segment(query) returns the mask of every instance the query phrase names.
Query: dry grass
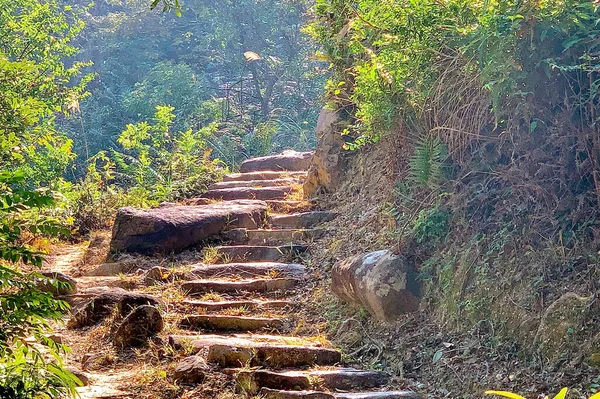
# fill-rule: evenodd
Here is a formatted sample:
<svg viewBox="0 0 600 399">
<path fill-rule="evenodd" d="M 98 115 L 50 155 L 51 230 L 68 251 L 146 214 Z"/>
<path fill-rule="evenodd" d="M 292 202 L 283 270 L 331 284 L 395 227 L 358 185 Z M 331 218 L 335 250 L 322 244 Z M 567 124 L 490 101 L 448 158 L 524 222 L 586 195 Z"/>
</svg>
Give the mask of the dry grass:
<svg viewBox="0 0 600 399">
<path fill-rule="evenodd" d="M 221 314 L 229 316 L 242 316 L 249 315 L 251 312 L 249 308 L 244 306 L 240 306 L 242 307 L 229 308 L 225 309 L 221 312 Z M 254 313 L 251 315 L 256 316 Z"/>
<path fill-rule="evenodd" d="M 303 185 L 299 183 L 296 183 L 291 185 L 292 189 L 290 193 L 286 195 L 285 199 L 288 201 L 304 201 L 304 194 Z"/>
<path fill-rule="evenodd" d="M 226 299 L 220 294 L 212 292 L 203 295 L 198 299 L 201 301 L 214 302 L 225 301 Z"/>
</svg>

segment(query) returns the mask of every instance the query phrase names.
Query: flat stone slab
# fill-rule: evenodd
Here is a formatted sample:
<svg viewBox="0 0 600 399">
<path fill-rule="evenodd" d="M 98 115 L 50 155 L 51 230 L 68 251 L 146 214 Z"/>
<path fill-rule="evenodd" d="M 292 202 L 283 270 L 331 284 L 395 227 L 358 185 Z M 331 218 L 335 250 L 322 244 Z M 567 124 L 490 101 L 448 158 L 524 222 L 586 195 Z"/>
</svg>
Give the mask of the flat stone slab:
<svg viewBox="0 0 600 399">
<path fill-rule="evenodd" d="M 228 277 L 233 276 L 245 278 L 273 275 L 275 274 L 283 276 L 293 276 L 300 277 L 306 275 L 306 269 L 304 265 L 296 264 L 273 262 L 255 262 L 253 263 L 231 263 L 211 265 L 206 265 L 202 264 L 193 266 L 188 275 L 195 279 L 211 278 Z"/>
<path fill-rule="evenodd" d="M 211 363 L 215 363 L 222 367 L 253 367 L 266 366 L 278 369 L 291 367 L 332 366 L 341 362 L 341 353 L 333 349 L 307 345 L 305 340 L 298 337 L 251 334 L 235 334 L 231 335 L 169 336 L 169 343 L 177 350 L 185 350 L 194 354 L 208 350 L 207 361 Z"/>
<path fill-rule="evenodd" d="M 277 390 L 264 388 L 260 390 L 260 397 L 264 399 L 335 399 L 335 396 L 332 394 L 324 392 L 303 390 L 304 391 L 295 391 Z"/>
<path fill-rule="evenodd" d="M 185 305 L 197 307 L 206 310 L 207 312 L 214 311 L 220 311 L 228 309 L 237 309 L 242 308 L 250 310 L 263 309 L 265 310 L 270 309 L 281 309 L 290 306 L 295 306 L 294 302 L 282 300 L 278 301 L 241 300 L 239 301 L 224 301 L 214 302 L 202 301 L 186 300 L 181 302 Z"/>
<path fill-rule="evenodd" d="M 264 187 L 260 188 L 250 187 L 241 187 L 209 190 L 200 197 L 202 198 L 216 200 L 221 200 L 228 201 L 244 199 L 267 200 L 285 199 L 293 190 L 293 186 L 281 186 L 277 187 Z"/>
<path fill-rule="evenodd" d="M 273 227 L 286 229 L 293 228 L 305 228 L 303 229 L 313 228 L 323 223 L 329 222 L 337 217 L 337 214 L 329 211 L 314 211 L 312 212 L 306 212 L 288 215 L 278 215 L 270 217 L 270 223 Z"/>
<path fill-rule="evenodd" d="M 191 351 L 193 355 L 213 345 L 230 345 L 244 347 L 249 347 L 259 345 L 266 345 L 308 347 L 321 348 L 321 345 L 311 345 L 305 338 L 294 336 L 259 334 L 235 334 L 226 334 L 212 335 L 208 334 L 196 335 L 172 335 L 168 337 L 169 344 L 177 350 L 182 350 Z"/>
<path fill-rule="evenodd" d="M 273 279 L 263 279 L 235 281 L 213 280 L 197 280 L 185 282 L 181 285 L 181 289 L 188 294 L 192 295 L 197 294 L 203 294 L 211 292 L 222 293 L 230 293 L 234 294 L 240 292 L 261 292 L 263 293 L 274 292 L 293 288 L 299 284 L 301 280 L 292 278 L 277 278 Z"/>
<path fill-rule="evenodd" d="M 279 262 L 291 259 L 300 255 L 306 251 L 307 247 L 303 245 L 266 246 L 250 245 L 239 245 L 235 246 L 222 246 L 216 247 L 218 261 L 223 262 L 234 262 L 238 261 L 259 262 Z"/>
<path fill-rule="evenodd" d="M 145 254 L 151 254 L 157 252 L 176 252 L 202 243 L 207 239 L 216 237 L 224 231 L 234 228 L 244 228 L 255 229 L 261 226 L 266 215 L 267 209 L 267 203 L 260 201 L 241 200 L 224 202 L 197 206 L 172 206 L 146 210 L 134 208 L 123 208 L 119 210 L 114 224 L 111 245 L 111 252 L 133 252 Z"/>
<path fill-rule="evenodd" d="M 281 179 L 263 180 L 233 181 L 221 182 L 213 184 L 209 186 L 208 190 L 226 189 L 243 187 L 258 188 L 270 187 L 289 186 L 301 184 L 301 180 L 292 178 L 279 178 Z"/>
<path fill-rule="evenodd" d="M 246 234 L 247 240 L 246 244 L 251 245 L 282 245 L 308 241 L 321 238 L 326 235 L 327 231 L 326 229 L 284 229 L 276 230 L 259 229 L 255 230 L 246 230 Z"/>
<path fill-rule="evenodd" d="M 288 178 L 304 179 L 307 175 L 307 171 L 256 171 L 258 172 L 240 173 L 231 174 L 224 176 L 223 180 L 224 182 L 239 181 L 274 180 Z"/>
<path fill-rule="evenodd" d="M 284 323 L 281 319 L 275 318 L 267 318 L 238 316 L 216 315 L 187 315 L 179 323 L 180 327 L 206 330 L 209 331 L 242 331 L 247 332 L 265 330 L 283 330 Z"/>
<path fill-rule="evenodd" d="M 388 376 L 383 373 L 375 371 L 364 371 L 348 368 L 341 369 L 306 371 L 286 371 L 280 372 L 262 369 L 256 370 L 241 369 L 236 372 L 236 377 L 241 386 L 244 386 L 248 390 L 250 394 L 255 394 L 259 392 L 261 388 L 266 388 L 278 390 L 306 390 L 325 389 L 333 391 L 338 390 L 344 391 L 362 389 L 368 389 L 380 387 L 386 384 L 389 380 Z"/>
<path fill-rule="evenodd" d="M 315 365 L 326 366 L 334 365 L 341 362 L 341 353 L 336 350 L 321 348 L 284 345 L 261 344 L 244 347 L 227 344 L 221 345 L 213 345 L 209 347 L 207 359 L 209 363 L 215 363 L 222 367 L 242 367 L 248 365 L 252 367 L 258 367 L 262 366 L 276 368 L 296 367 L 315 366 Z"/>
<path fill-rule="evenodd" d="M 281 170 L 290 171 L 306 171 L 309 167 L 313 156 L 313 152 L 298 152 L 291 150 L 277 155 L 249 159 L 243 162 L 240 168 L 240 172 L 244 173 L 262 171 L 277 171 Z"/>
</svg>

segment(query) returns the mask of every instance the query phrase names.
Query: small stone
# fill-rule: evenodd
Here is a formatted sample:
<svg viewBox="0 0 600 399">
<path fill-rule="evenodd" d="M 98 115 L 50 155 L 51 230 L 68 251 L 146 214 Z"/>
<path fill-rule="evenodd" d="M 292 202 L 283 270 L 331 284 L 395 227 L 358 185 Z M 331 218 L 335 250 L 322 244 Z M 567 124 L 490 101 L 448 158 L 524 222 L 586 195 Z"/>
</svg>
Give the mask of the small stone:
<svg viewBox="0 0 600 399">
<path fill-rule="evenodd" d="M 143 305 L 136 308 L 124 319 L 114 335 L 113 341 L 116 346 L 122 348 L 126 347 L 139 346 L 146 344 L 150 338 L 159 333 L 164 327 L 164 321 L 159 311 L 153 306 L 147 305 Z"/>
<path fill-rule="evenodd" d="M 168 281 L 172 274 L 170 269 L 163 267 L 157 266 L 150 269 L 146 274 L 144 278 L 145 283 L 149 285 Z"/>
<path fill-rule="evenodd" d="M 174 380 L 189 384 L 200 383 L 204 381 L 207 370 L 208 372 L 208 367 L 205 361 L 201 357 L 197 356 L 191 356 L 182 360 L 177 366 L 173 374 Z"/>
<path fill-rule="evenodd" d="M 60 345 L 63 344 L 63 336 L 62 336 L 58 334 L 51 334 L 47 336 L 47 338 Z"/>
<path fill-rule="evenodd" d="M 60 296 L 75 294 L 77 291 L 77 283 L 75 279 L 61 272 L 47 271 L 39 272 L 46 279 L 36 279 L 36 285 L 41 291 L 51 293 L 55 295 Z"/>
<path fill-rule="evenodd" d="M 516 377 L 514 374 L 510 374 L 512 375 L 509 375 L 508 380 L 512 382 L 513 381 L 517 378 Z"/>
<path fill-rule="evenodd" d="M 84 386 L 88 386 L 90 383 L 91 378 L 88 374 L 74 367 L 67 367 L 65 368 L 81 381 L 83 387 Z"/>
</svg>

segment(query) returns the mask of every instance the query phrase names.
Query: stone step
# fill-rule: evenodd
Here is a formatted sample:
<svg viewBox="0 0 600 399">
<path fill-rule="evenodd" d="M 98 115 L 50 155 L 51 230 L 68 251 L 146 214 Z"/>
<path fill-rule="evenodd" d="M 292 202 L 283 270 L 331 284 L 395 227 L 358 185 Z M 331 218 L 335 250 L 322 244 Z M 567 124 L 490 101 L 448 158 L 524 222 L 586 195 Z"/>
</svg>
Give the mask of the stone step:
<svg viewBox="0 0 600 399">
<path fill-rule="evenodd" d="M 210 346 L 208 351 L 207 360 L 212 363 L 216 363 L 221 367 L 269 367 L 274 369 L 278 369 L 296 367 L 329 366 L 335 365 L 341 362 L 341 353 L 337 350 L 314 347 L 310 347 L 256 343 L 256 345 L 246 346 L 246 347 L 229 344 L 215 345 Z"/>
<path fill-rule="evenodd" d="M 303 245 L 270 246 L 250 245 L 234 245 L 232 246 L 220 246 L 212 248 L 216 251 L 216 257 L 215 262 L 237 262 L 241 261 L 254 262 L 279 262 L 288 260 L 296 257 L 307 251 L 307 247 Z"/>
<path fill-rule="evenodd" d="M 309 345 L 306 344 L 302 338 L 282 336 L 237 334 L 233 335 L 170 336 L 169 343 L 175 350 L 184 350 L 189 354 L 207 353 L 206 359 L 209 363 L 214 363 L 224 368 L 257 367 L 269 367 L 275 369 L 280 369 L 298 367 L 327 366 L 333 366 L 341 362 L 341 353 L 337 350 Z"/>
<path fill-rule="evenodd" d="M 222 293 L 228 293 L 232 294 L 244 292 L 257 292 L 266 293 L 292 289 L 300 283 L 301 279 L 287 278 L 275 278 L 273 279 L 263 279 L 235 281 L 217 280 L 195 280 L 186 282 L 181 285 L 181 289 L 189 295 L 197 295 L 211 292 Z"/>
<path fill-rule="evenodd" d="M 248 332 L 264 330 L 273 330 L 282 331 L 284 327 L 283 320 L 276 318 L 269 318 L 221 315 L 187 315 L 179 323 L 179 327 L 205 330 L 210 331 L 239 331 Z"/>
<path fill-rule="evenodd" d="M 276 230 L 259 229 L 255 230 L 246 230 L 248 240 L 247 245 L 282 245 L 309 241 L 321 238 L 326 235 L 327 230 L 323 229 L 284 229 Z"/>
<path fill-rule="evenodd" d="M 313 156 L 313 152 L 284 151 L 283 153 L 276 155 L 249 159 L 243 162 L 240 168 L 240 172 L 244 173 L 262 171 L 306 171 L 309 167 Z"/>
<path fill-rule="evenodd" d="M 293 186 L 281 186 L 279 187 L 266 187 L 260 188 L 246 187 L 242 187 L 223 189 L 210 190 L 203 194 L 202 194 L 201 198 L 216 200 L 222 200 L 227 201 L 248 199 L 261 200 L 278 200 L 285 199 L 293 190 Z"/>
<path fill-rule="evenodd" d="M 213 302 L 203 301 L 185 300 L 180 303 L 189 306 L 191 306 L 203 309 L 208 312 L 219 311 L 230 309 L 264 310 L 279 309 L 294 306 L 295 302 L 285 300 L 277 301 L 242 300 L 236 301 L 225 301 Z"/>
<path fill-rule="evenodd" d="M 308 212 L 313 208 L 314 204 L 308 201 L 299 201 L 277 200 L 268 200 L 264 202 L 266 202 L 272 212 L 282 213 L 301 212 Z"/>
<path fill-rule="evenodd" d="M 246 392 L 253 395 L 258 393 L 261 388 L 266 388 L 280 390 L 301 390 L 324 389 L 335 391 L 348 391 L 352 390 L 377 388 L 386 384 L 389 380 L 388 376 L 383 373 L 375 371 L 364 371 L 348 368 L 341 369 L 304 371 L 288 371 L 278 372 L 264 369 L 254 370 L 242 369 L 235 372 L 236 378 L 240 386 L 243 386 Z"/>
<path fill-rule="evenodd" d="M 241 181 L 272 180 L 282 179 L 289 178 L 304 179 L 307 175 L 307 171 L 259 171 L 257 172 L 239 173 L 231 174 L 224 176 L 223 180 L 224 182 Z"/>
<path fill-rule="evenodd" d="M 423 399 L 422 395 L 409 391 L 368 392 L 348 393 L 334 393 L 315 391 L 288 391 L 263 388 L 260 392 L 260 397 L 263 399 Z"/>
<path fill-rule="evenodd" d="M 213 345 L 229 345 L 243 347 L 250 347 L 258 345 L 291 346 L 300 347 L 321 348 L 324 346 L 319 338 L 319 345 L 314 344 L 310 337 L 289 336 L 281 335 L 249 334 L 232 333 L 228 334 L 172 335 L 168 337 L 170 345 L 177 350 L 184 350 L 192 354 L 204 353 L 205 349 Z"/>
<path fill-rule="evenodd" d="M 281 179 L 263 180 L 233 181 L 215 183 L 209 186 L 208 190 L 212 190 L 225 189 L 245 187 L 254 188 L 279 187 L 280 186 L 291 186 L 301 184 L 302 181 L 300 179 L 290 178 L 279 178 Z"/>
<path fill-rule="evenodd" d="M 302 277 L 306 274 L 306 270 L 305 266 L 299 264 L 272 262 L 256 262 L 252 263 L 230 263 L 210 265 L 206 265 L 202 264 L 193 266 L 188 274 L 193 279 L 199 279 L 225 277 L 229 277 L 234 276 L 244 278 L 249 278 L 261 276 L 269 276 Z"/>
<path fill-rule="evenodd" d="M 260 398 L 265 399 L 335 399 L 335 396 L 332 394 L 324 392 L 303 390 L 304 391 L 293 391 L 277 390 L 264 388 L 260 390 Z"/>
<path fill-rule="evenodd" d="M 333 220 L 337 215 L 336 213 L 325 211 L 315 211 L 311 212 L 308 212 L 285 215 L 277 215 L 271 216 L 270 221 L 271 226 L 283 229 L 298 228 L 296 229 L 305 228 L 313 228 L 323 223 Z"/>
<path fill-rule="evenodd" d="M 324 237 L 328 230 L 323 229 L 293 229 L 271 230 L 260 229 L 258 230 L 246 230 L 246 234 L 248 235 L 248 245 L 283 245 L 314 240 Z"/>
</svg>

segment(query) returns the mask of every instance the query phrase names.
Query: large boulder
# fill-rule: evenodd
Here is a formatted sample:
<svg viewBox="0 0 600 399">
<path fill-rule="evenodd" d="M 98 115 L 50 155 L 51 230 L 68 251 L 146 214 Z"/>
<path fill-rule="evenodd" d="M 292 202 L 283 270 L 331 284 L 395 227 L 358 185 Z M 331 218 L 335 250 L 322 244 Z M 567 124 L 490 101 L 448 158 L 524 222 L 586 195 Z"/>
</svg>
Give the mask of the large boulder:
<svg viewBox="0 0 600 399">
<path fill-rule="evenodd" d="M 358 255 L 337 263 L 332 270 L 332 288 L 334 293 L 343 300 L 363 307 L 377 319 L 383 321 L 392 322 L 402 315 L 418 310 L 420 289 L 416 273 L 405 258 L 394 254 L 386 250 Z"/>
<path fill-rule="evenodd" d="M 310 197 L 316 194 L 319 190 L 330 191 L 336 187 L 340 182 L 343 173 L 344 153 L 343 147 L 344 141 L 338 126 L 340 122 L 339 111 L 323 109 L 320 114 L 317 122 L 316 131 L 318 142 L 317 148 L 313 157 L 304 186 L 304 192 L 306 196 Z"/>
<path fill-rule="evenodd" d="M 116 346 L 120 348 L 140 346 L 146 344 L 148 339 L 158 334 L 164 327 L 164 321 L 159 311 L 156 307 L 148 305 L 141 305 L 130 312 L 123 320 L 117 329 L 113 337 L 113 341 Z"/>
<path fill-rule="evenodd" d="M 130 292 L 120 288 L 107 289 L 95 296 L 73 312 L 72 316 L 68 323 L 68 327 L 73 328 L 80 328 L 95 325 L 116 312 L 117 316 L 124 317 L 137 307 L 145 305 L 158 305 L 159 301 L 152 296 L 145 294 Z"/>
<path fill-rule="evenodd" d="M 313 154 L 312 152 L 299 152 L 291 150 L 287 150 L 280 154 L 271 156 L 253 158 L 243 162 L 240 168 L 240 172 L 244 173 L 262 171 L 305 171 L 309 168 Z"/>
<path fill-rule="evenodd" d="M 594 300 L 594 296 L 586 297 L 582 297 L 574 293 L 566 293 L 556 300 L 547 308 L 542 317 L 535 339 L 535 343 L 538 350 L 551 362 L 557 362 L 561 357 L 572 355 L 579 352 L 584 349 L 583 344 L 583 338 L 580 334 L 585 321 L 592 318 L 592 304 Z"/>
<path fill-rule="evenodd" d="M 61 296 L 75 294 L 77 291 L 77 283 L 75 279 L 61 272 L 49 271 L 43 271 L 39 273 L 44 277 L 41 279 L 36 279 L 35 282 L 37 288 L 44 292 L 52 293 L 57 296 Z"/>
<path fill-rule="evenodd" d="M 176 252 L 201 243 L 208 239 L 217 237 L 224 231 L 234 228 L 243 228 L 256 229 L 260 227 L 265 219 L 267 208 L 266 202 L 253 200 L 238 200 L 199 206 L 172 206 L 147 210 L 132 208 L 123 208 L 119 210 L 114 224 L 111 245 L 111 252 L 132 252 L 146 254 L 151 254 L 157 252 Z"/>
</svg>

